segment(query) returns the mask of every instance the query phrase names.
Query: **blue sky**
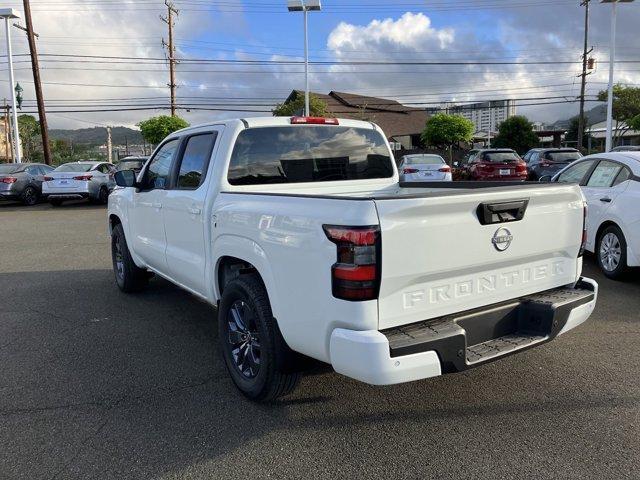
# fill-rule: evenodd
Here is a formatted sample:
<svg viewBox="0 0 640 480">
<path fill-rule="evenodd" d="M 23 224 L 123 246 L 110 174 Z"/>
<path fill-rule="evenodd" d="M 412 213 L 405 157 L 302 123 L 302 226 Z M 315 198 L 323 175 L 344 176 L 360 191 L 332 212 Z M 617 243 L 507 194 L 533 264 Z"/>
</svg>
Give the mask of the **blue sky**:
<svg viewBox="0 0 640 480">
<path fill-rule="evenodd" d="M 509 61 L 580 61 L 584 11 L 576 0 L 325 0 L 323 11 L 310 13 L 310 47 L 312 60 L 335 61 L 460 61 L 464 62 Z M 147 107 L 167 105 L 167 66 L 163 61 L 102 59 L 97 57 L 164 58 L 160 41 L 167 29 L 158 16 L 167 12 L 161 0 L 33 0 L 35 30 L 39 32 L 45 93 L 52 110 L 108 110 L 111 105 Z M 301 65 L 248 65 L 190 64 L 189 59 L 258 60 L 302 60 L 302 13 L 287 13 L 285 0 L 174 0 L 181 12 L 176 24 L 178 57 L 185 60 L 178 66 L 178 96 L 182 105 L 207 104 L 220 110 L 181 112 L 192 123 L 218 117 L 253 113 L 224 110 L 269 110 L 272 104 L 283 99 L 294 88 L 304 87 Z M 519 107 L 518 111 L 534 120 L 551 121 L 574 115 L 578 105 L 559 102 L 579 94 L 579 65 L 452 65 L 312 66 L 312 89 L 324 93 L 335 90 L 394 98 L 411 106 L 517 97 L 522 104 L 546 103 Z M 78 127 L 91 125 L 120 124 L 132 125 L 163 110 L 136 110 L 132 111 L 52 113 L 50 123 L 55 127 Z M 640 2 L 620 6 L 618 61 L 640 60 L 640 45 L 635 32 L 640 21 Z M 610 7 L 593 0 L 590 44 L 595 47 L 593 55 L 602 62 L 608 59 Z M 17 75 L 25 89 L 26 106 L 34 105 L 29 63 L 16 63 Z M 627 83 L 640 83 L 640 63 L 619 64 L 617 79 Z M 606 87 L 607 65 L 601 62 L 590 78 L 589 95 Z M 15 53 L 28 52 L 23 34 L 15 30 Z M 0 88 L 9 86 L 0 72 Z M 12 5 L 21 10 L 21 2 L 13 1 Z M 75 57 L 54 57 L 63 53 Z"/>
</svg>

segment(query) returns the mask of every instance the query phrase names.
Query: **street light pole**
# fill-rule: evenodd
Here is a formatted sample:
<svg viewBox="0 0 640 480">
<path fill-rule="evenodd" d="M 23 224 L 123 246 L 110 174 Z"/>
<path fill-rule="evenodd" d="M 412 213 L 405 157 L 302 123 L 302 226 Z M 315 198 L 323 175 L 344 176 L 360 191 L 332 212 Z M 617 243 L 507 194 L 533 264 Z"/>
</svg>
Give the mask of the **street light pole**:
<svg viewBox="0 0 640 480">
<path fill-rule="evenodd" d="M 288 0 L 288 11 L 303 11 L 304 20 L 303 18 L 304 26 L 304 45 L 305 67 L 305 109 L 304 116 L 310 116 L 310 103 L 309 80 L 309 64 L 308 41 L 308 11 L 321 11 L 321 0 Z"/>
<path fill-rule="evenodd" d="M 613 90 L 615 54 L 615 48 L 617 16 L 617 2 L 612 2 L 611 29 L 610 51 L 609 66 L 609 77 L 608 86 L 607 109 L 607 119 L 606 144 L 605 151 L 608 152 L 612 150 L 612 137 L 613 115 Z"/>
<path fill-rule="evenodd" d="M 616 50 L 616 35 L 617 13 L 617 2 L 631 3 L 635 0 L 602 0 L 601 3 L 612 3 L 611 28 L 610 53 L 609 64 L 609 79 L 608 86 L 607 109 L 607 121 L 606 142 L 605 151 L 608 152 L 612 149 L 613 129 L 613 100 L 614 78 L 614 69 Z"/>
<path fill-rule="evenodd" d="M 12 117 L 14 146 L 13 144 L 15 163 L 21 163 L 20 150 L 20 141 L 18 124 L 17 107 L 14 72 L 13 65 L 11 40 L 10 19 L 20 18 L 15 10 L 10 8 L 8 9 L 0 9 L 0 18 L 4 18 L 5 22 L 7 47 L 7 52 L 9 75 L 9 88 L 11 93 L 12 105 Z"/>
<path fill-rule="evenodd" d="M 305 116 L 310 116 L 310 109 L 309 86 L 309 70 L 308 47 L 308 9 L 304 5 L 304 37 L 305 73 Z"/>
</svg>

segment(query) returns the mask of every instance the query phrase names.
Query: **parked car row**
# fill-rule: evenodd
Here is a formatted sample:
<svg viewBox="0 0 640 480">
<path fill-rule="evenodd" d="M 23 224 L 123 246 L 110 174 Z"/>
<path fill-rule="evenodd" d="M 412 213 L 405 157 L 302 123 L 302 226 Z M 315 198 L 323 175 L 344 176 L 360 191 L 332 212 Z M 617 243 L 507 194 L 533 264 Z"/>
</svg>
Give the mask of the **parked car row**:
<svg viewBox="0 0 640 480">
<path fill-rule="evenodd" d="M 0 200 L 19 201 L 28 206 L 32 206 L 43 200 L 47 200 L 54 206 L 60 206 L 64 201 L 71 200 L 84 199 L 101 204 L 106 204 L 108 196 L 115 186 L 114 175 L 116 171 L 129 170 L 139 173 L 148 157 L 128 157 L 123 159 L 116 166 L 110 163 L 90 161 L 65 163 L 56 168 L 40 163 L 16 163 L 0 164 Z"/>
</svg>

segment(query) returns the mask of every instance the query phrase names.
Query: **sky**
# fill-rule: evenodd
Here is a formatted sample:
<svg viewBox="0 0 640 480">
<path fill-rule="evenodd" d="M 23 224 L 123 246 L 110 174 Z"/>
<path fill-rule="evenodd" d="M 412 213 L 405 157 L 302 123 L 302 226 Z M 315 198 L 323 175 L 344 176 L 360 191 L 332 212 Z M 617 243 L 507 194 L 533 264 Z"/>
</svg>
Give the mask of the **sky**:
<svg viewBox="0 0 640 480">
<path fill-rule="evenodd" d="M 579 0 L 323 0 L 323 11 L 309 13 L 311 90 L 325 94 L 332 90 L 394 99 L 412 107 L 431 107 L 451 102 L 517 99 L 517 112 L 534 121 L 551 122 L 577 114 L 578 103 L 565 103 L 579 96 L 584 13 Z M 35 32 L 39 33 L 38 45 L 50 128 L 84 128 L 92 126 L 119 125 L 131 126 L 151 116 L 169 113 L 169 74 L 161 39 L 167 39 L 167 26 L 159 17 L 168 13 L 163 0 L 31 0 Z M 286 0 L 173 0 L 179 12 L 175 26 L 178 63 L 177 74 L 179 114 L 193 124 L 223 118 L 269 114 L 275 103 L 282 102 L 293 89 L 304 89 L 303 46 L 303 14 L 287 12 Z M 640 85 L 640 40 L 636 32 L 640 21 L 640 2 L 619 4 L 615 82 Z M 586 91 L 590 100 L 607 85 L 611 6 L 592 0 L 589 45 L 597 62 Z M 24 112 L 35 112 L 35 96 L 25 33 L 12 27 L 15 73 L 24 90 Z M 5 55 L 0 66 L 0 88 L 10 94 Z M 22 2 L 15 1 L 2 4 L 23 11 Z M 0 41 L 0 54 L 6 54 L 4 35 Z M 589 101 L 587 109 L 598 104 Z"/>
</svg>

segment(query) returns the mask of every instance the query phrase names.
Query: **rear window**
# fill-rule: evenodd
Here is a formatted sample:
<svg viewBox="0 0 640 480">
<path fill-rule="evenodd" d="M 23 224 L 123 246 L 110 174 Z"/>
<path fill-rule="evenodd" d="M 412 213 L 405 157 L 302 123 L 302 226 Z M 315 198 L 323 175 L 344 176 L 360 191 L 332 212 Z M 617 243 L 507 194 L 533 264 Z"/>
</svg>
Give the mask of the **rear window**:
<svg viewBox="0 0 640 480">
<path fill-rule="evenodd" d="M 445 163 L 443 158 L 437 155 L 421 155 L 419 156 L 411 156 L 405 157 L 404 165 L 436 165 Z"/>
<path fill-rule="evenodd" d="M 482 161 L 496 163 L 508 163 L 520 161 L 520 157 L 514 152 L 485 152 L 482 157 Z"/>
<path fill-rule="evenodd" d="M 125 170 L 140 169 L 144 166 L 144 161 L 139 161 L 135 160 L 137 161 L 124 161 L 120 162 L 117 166 L 117 169 L 120 171 Z"/>
<path fill-rule="evenodd" d="M 552 161 L 557 162 L 570 162 L 582 158 L 582 156 L 579 152 L 575 151 L 576 152 L 570 151 L 566 151 L 564 152 L 548 152 L 545 154 L 545 158 Z"/>
<path fill-rule="evenodd" d="M 11 174 L 16 173 L 20 171 L 22 167 L 21 165 L 0 165 L 0 174 Z"/>
<path fill-rule="evenodd" d="M 278 183 L 298 183 L 385 178 L 393 176 L 393 164 L 385 141 L 380 133 L 374 130 L 356 128 L 327 126 L 306 126 L 292 127 L 284 126 L 247 129 L 240 133 L 233 150 L 228 173 L 228 182 L 233 185 L 248 185 Z"/>
<path fill-rule="evenodd" d="M 71 163 L 67 163 L 59 166 L 54 170 L 57 172 L 86 172 L 90 171 L 94 164 Z"/>
</svg>

